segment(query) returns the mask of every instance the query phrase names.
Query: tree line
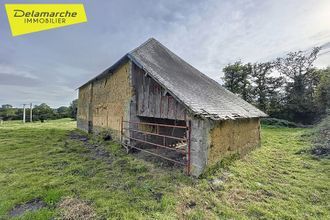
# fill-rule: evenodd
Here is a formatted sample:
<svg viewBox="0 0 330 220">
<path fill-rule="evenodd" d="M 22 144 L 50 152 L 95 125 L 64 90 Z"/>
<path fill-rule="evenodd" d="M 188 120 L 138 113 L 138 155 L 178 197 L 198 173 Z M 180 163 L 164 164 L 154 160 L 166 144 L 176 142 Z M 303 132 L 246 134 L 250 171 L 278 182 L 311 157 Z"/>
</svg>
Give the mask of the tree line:
<svg viewBox="0 0 330 220">
<path fill-rule="evenodd" d="M 223 68 L 224 75 L 223 79 L 225 87 L 245 100 L 253 104 L 266 113 L 271 117 L 284 119 L 298 123 L 311 124 L 317 121 L 330 110 L 330 67 L 323 69 L 314 68 L 314 61 L 316 60 L 321 48 L 317 46 L 309 52 L 298 51 L 289 53 L 284 57 L 279 57 L 273 61 L 252 63 L 243 63 L 239 61 L 228 65 Z"/>
<path fill-rule="evenodd" d="M 73 100 L 70 104 L 69 106 L 62 106 L 58 108 L 52 108 L 45 103 L 39 104 L 41 105 L 36 105 L 34 106 L 32 111 L 33 115 L 33 121 L 41 121 L 53 119 L 67 118 L 71 118 L 76 119 L 77 111 L 77 100 Z M 1 106 L 0 111 L 0 119 L 5 120 L 22 120 L 23 116 L 23 108 L 15 108 L 11 105 L 9 104 L 5 104 Z M 26 121 L 30 121 L 30 110 L 28 107 L 26 110 Z"/>
</svg>

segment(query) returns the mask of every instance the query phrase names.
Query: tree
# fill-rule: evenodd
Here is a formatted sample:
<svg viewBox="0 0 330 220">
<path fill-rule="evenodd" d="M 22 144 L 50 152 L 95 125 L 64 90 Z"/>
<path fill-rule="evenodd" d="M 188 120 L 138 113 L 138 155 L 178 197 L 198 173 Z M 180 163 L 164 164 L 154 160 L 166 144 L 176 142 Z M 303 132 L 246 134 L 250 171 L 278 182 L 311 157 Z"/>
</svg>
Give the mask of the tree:
<svg viewBox="0 0 330 220">
<path fill-rule="evenodd" d="M 56 111 L 58 115 L 59 118 L 66 118 L 70 117 L 71 114 L 70 109 L 71 108 L 64 106 L 60 106 L 62 107 L 59 107 Z"/>
<path fill-rule="evenodd" d="M 0 110 L 0 117 L 4 120 L 10 120 L 15 119 L 17 112 L 18 111 L 14 108 L 3 107 L 5 105 L 3 105 L 1 109 Z"/>
<path fill-rule="evenodd" d="M 43 122 L 44 120 L 49 119 L 54 119 L 55 117 L 55 115 L 54 110 L 45 103 L 43 103 L 38 106 L 39 105 L 35 105 L 33 110 L 35 118 L 36 119 L 38 119 Z"/>
<path fill-rule="evenodd" d="M 252 96 L 252 87 L 251 83 L 252 65 L 249 63 L 248 63 L 244 65 L 243 66 L 239 83 L 241 92 L 241 97 L 246 101 L 251 102 L 253 97 Z"/>
<path fill-rule="evenodd" d="M 225 67 L 223 68 L 224 76 L 223 78 L 224 82 L 224 87 L 225 87 L 232 92 L 236 94 L 240 94 L 240 89 L 239 82 L 241 78 L 241 74 L 243 67 L 243 63 L 242 65 L 241 61 L 238 61 L 233 64 L 229 64 Z"/>
<path fill-rule="evenodd" d="M 76 120 L 77 118 L 78 99 L 73 100 L 70 104 L 69 109 L 69 111 L 70 117 Z"/>
<path fill-rule="evenodd" d="M 313 62 L 315 61 L 320 50 L 320 47 L 314 47 L 310 53 L 305 53 L 301 51 L 288 53 L 286 57 L 282 58 L 277 58 L 276 63 L 276 68 L 282 75 L 286 77 L 287 82 L 285 87 L 286 93 L 285 101 L 288 119 L 293 121 L 306 123 L 310 123 L 313 118 L 316 109 L 313 100 L 313 88 L 315 85 L 314 78 L 314 74 L 315 70 L 313 66 Z"/>
<path fill-rule="evenodd" d="M 267 106 L 267 101 L 269 78 L 273 68 L 273 63 L 269 62 L 265 62 L 267 63 L 256 63 L 252 65 L 252 81 L 254 84 L 253 92 L 257 107 L 262 110 L 265 111 Z"/>
<path fill-rule="evenodd" d="M 223 76 L 224 83 L 224 87 L 225 87 L 232 92 L 236 94 L 241 96 L 244 100 L 249 101 L 251 101 L 251 85 L 249 79 L 251 75 L 251 64 L 242 64 L 242 61 L 238 61 L 233 64 L 228 64 L 224 69 L 223 67 L 224 77 Z"/>
<path fill-rule="evenodd" d="M 69 107 L 63 106 L 60 107 L 56 109 L 53 109 L 45 103 L 43 103 L 39 105 L 35 105 L 33 109 L 33 117 L 35 121 L 39 120 L 42 121 L 52 119 L 65 118 L 72 117 L 70 118 L 75 118 L 77 113 L 77 100 L 73 100 Z M 23 108 L 15 108 L 9 107 L 12 105 L 7 104 L 2 106 L 0 109 L 0 117 L 4 120 L 22 120 L 23 114 Z M 27 117 L 29 117 L 29 109 L 27 109 L 26 114 Z"/>
<path fill-rule="evenodd" d="M 252 71 L 251 76 L 252 86 L 253 100 L 256 106 L 260 109 L 267 112 L 271 117 L 282 110 L 282 91 L 283 77 L 276 77 L 272 76 L 275 64 L 272 62 L 266 62 L 264 63 L 254 63 L 252 66 Z"/>
<path fill-rule="evenodd" d="M 285 92 L 283 88 L 284 81 L 284 77 L 269 77 L 267 80 L 267 100 L 266 111 L 269 116 L 277 118 L 285 118 L 285 115 L 283 115 L 283 109 L 285 109 L 285 101 L 284 103 L 285 97 Z"/>
<path fill-rule="evenodd" d="M 3 109 L 6 109 L 13 108 L 13 106 L 9 104 L 5 104 L 4 105 L 3 104 L 1 108 Z"/>
<path fill-rule="evenodd" d="M 330 110 L 330 67 L 325 68 L 327 69 L 319 70 L 317 72 L 319 77 L 319 81 L 315 89 L 315 97 L 318 107 L 320 110 L 320 112 L 324 114 L 329 108 Z"/>
</svg>

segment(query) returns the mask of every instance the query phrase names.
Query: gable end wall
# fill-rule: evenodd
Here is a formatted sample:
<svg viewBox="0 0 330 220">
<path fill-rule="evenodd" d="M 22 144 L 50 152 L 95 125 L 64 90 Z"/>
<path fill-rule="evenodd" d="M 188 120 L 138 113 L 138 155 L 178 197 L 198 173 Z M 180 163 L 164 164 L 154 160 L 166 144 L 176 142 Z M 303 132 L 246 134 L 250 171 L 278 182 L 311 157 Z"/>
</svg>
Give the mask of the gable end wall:
<svg viewBox="0 0 330 220">
<path fill-rule="evenodd" d="M 88 123 L 90 116 L 89 114 L 90 110 L 91 100 L 92 84 L 89 84 L 79 88 L 78 94 L 77 115 L 77 126 L 78 128 L 87 132 L 88 132 Z"/>
<path fill-rule="evenodd" d="M 106 76 L 99 80 L 97 80 L 79 89 L 77 124 L 80 129 L 88 131 L 88 121 L 91 121 L 93 128 L 93 132 L 98 132 L 104 130 L 108 130 L 112 131 L 115 138 L 118 139 L 120 134 L 122 116 L 126 121 L 129 116 L 129 106 L 132 95 L 132 89 L 130 75 L 130 62 L 127 62 L 121 66 L 113 73 Z"/>
</svg>

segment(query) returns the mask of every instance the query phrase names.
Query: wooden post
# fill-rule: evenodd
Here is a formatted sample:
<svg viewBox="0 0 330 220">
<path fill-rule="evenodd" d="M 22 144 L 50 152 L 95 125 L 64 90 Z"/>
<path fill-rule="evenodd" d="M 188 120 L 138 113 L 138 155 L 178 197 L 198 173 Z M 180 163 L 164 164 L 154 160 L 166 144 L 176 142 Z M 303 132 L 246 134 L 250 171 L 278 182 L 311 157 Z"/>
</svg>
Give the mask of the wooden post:
<svg viewBox="0 0 330 220">
<path fill-rule="evenodd" d="M 188 141 L 188 156 L 187 160 L 188 158 L 187 165 L 187 171 L 188 175 L 190 175 L 191 163 L 191 120 L 189 120 L 188 123 L 188 138 L 189 136 Z"/>
<path fill-rule="evenodd" d="M 33 120 L 32 117 L 32 103 L 30 103 L 30 120 L 31 124 Z"/>
<path fill-rule="evenodd" d="M 123 122 L 124 124 L 123 120 L 123 116 L 121 117 L 120 128 L 120 141 L 123 146 L 123 134 L 124 136 L 123 131 L 124 133 L 123 129 L 124 131 L 123 126 Z"/>
<path fill-rule="evenodd" d="M 26 107 L 25 109 L 26 104 L 23 104 L 23 123 L 25 123 L 26 115 Z"/>
</svg>

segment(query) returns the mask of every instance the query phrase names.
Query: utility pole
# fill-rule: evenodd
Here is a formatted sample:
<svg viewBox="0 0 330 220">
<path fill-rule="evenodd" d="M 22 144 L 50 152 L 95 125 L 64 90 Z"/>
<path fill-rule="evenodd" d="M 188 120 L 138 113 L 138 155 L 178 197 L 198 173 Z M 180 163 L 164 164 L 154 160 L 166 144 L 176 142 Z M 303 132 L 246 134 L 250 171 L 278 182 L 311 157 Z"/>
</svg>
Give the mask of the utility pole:
<svg viewBox="0 0 330 220">
<path fill-rule="evenodd" d="M 23 104 L 23 123 L 25 123 L 26 115 L 26 109 L 25 108 L 26 104 Z"/>
<path fill-rule="evenodd" d="M 30 121 L 32 124 L 33 119 L 32 121 L 32 103 L 30 103 Z"/>
</svg>

